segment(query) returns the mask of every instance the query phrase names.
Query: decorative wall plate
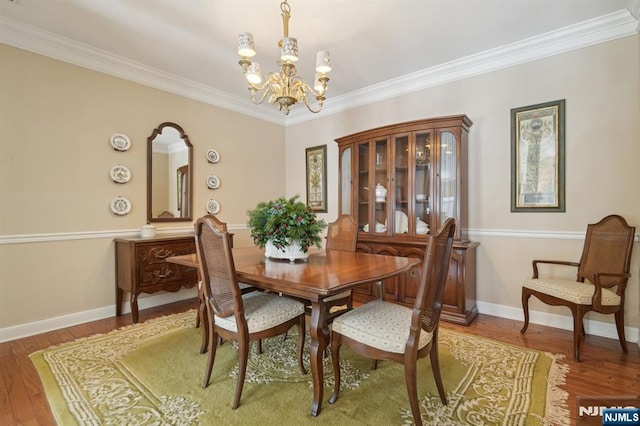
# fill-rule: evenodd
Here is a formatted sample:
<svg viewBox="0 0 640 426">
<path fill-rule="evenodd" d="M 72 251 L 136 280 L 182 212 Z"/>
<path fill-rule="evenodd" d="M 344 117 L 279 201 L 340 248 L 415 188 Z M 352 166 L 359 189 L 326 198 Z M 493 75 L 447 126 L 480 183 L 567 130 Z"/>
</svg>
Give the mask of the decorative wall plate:
<svg viewBox="0 0 640 426">
<path fill-rule="evenodd" d="M 220 160 L 220 155 L 217 150 L 213 149 L 211 149 L 207 151 L 207 159 L 209 163 L 218 163 Z"/>
<path fill-rule="evenodd" d="M 117 165 L 110 169 L 110 175 L 113 181 L 120 184 L 127 183 L 131 178 L 131 173 L 129 169 L 125 166 L 121 165 Z"/>
<path fill-rule="evenodd" d="M 220 185 L 220 181 L 218 177 L 214 175 L 209 175 L 207 178 L 207 184 L 208 188 L 213 189 L 217 189 Z"/>
<path fill-rule="evenodd" d="M 209 214 L 216 214 L 219 212 L 220 208 L 220 206 L 218 202 L 212 199 L 210 199 L 207 203 L 206 209 Z"/>
<path fill-rule="evenodd" d="M 130 200 L 124 197 L 119 196 L 114 198 L 111 202 L 110 206 L 113 213 L 117 215 L 124 215 L 128 214 L 131 210 L 131 204 Z"/>
<path fill-rule="evenodd" d="M 111 136 L 110 142 L 113 148 L 118 151 L 126 151 L 131 147 L 131 142 L 128 136 L 124 134 L 120 133 L 116 133 Z"/>
</svg>

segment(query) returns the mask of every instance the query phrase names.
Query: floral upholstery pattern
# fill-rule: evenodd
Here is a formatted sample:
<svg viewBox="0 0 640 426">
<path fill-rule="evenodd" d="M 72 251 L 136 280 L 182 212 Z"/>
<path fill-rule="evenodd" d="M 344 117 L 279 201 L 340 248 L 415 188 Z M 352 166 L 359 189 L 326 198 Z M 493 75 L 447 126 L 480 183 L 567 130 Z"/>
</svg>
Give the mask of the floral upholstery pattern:
<svg viewBox="0 0 640 426">
<path fill-rule="evenodd" d="M 276 326 L 300 315 L 304 313 L 304 304 L 290 298 L 280 296 L 270 293 L 255 291 L 242 296 L 246 320 L 248 325 L 249 333 L 255 333 Z M 237 326 L 234 314 L 227 317 L 221 317 L 215 314 L 215 324 L 224 329 L 237 332 Z"/>
<path fill-rule="evenodd" d="M 392 303 L 377 300 L 365 304 L 336 318 L 333 323 L 333 330 L 341 334 L 357 341 L 382 350 L 397 353 L 404 353 L 406 344 L 409 337 L 412 309 Z M 433 339 L 433 334 L 421 331 L 418 345 L 419 349 L 424 347 Z"/>
<path fill-rule="evenodd" d="M 530 289 L 581 305 L 591 305 L 595 287 L 593 284 L 586 282 L 585 283 L 568 280 L 558 279 L 530 279 L 525 282 L 523 286 Z M 602 288 L 602 305 L 612 306 L 619 305 L 621 301 L 621 297 L 609 289 Z"/>
</svg>

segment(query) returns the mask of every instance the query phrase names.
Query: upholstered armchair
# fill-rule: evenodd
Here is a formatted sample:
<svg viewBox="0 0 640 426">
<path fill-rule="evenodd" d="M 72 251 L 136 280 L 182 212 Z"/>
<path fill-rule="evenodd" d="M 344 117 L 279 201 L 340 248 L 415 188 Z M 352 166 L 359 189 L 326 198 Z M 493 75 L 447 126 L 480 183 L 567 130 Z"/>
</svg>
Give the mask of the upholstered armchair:
<svg viewBox="0 0 640 426">
<path fill-rule="evenodd" d="M 627 348 L 624 327 L 624 310 L 626 285 L 630 274 L 630 264 L 635 228 L 628 225 L 623 217 L 616 215 L 609 215 L 597 223 L 588 225 L 583 251 L 579 262 L 574 262 L 551 260 L 533 260 L 533 275 L 531 279 L 526 280 L 522 288 L 522 304 L 524 312 L 524 325 L 520 332 L 525 334 L 529 323 L 529 297 L 534 296 L 546 304 L 567 306 L 571 311 L 573 316 L 573 338 L 574 360 L 580 362 L 580 349 L 581 339 L 584 334 L 583 316 L 591 311 L 607 314 L 614 314 L 618 336 L 623 352 L 627 354 Z M 563 265 L 577 268 L 577 275 L 575 280 L 540 277 L 539 268 L 540 264 Z"/>
</svg>

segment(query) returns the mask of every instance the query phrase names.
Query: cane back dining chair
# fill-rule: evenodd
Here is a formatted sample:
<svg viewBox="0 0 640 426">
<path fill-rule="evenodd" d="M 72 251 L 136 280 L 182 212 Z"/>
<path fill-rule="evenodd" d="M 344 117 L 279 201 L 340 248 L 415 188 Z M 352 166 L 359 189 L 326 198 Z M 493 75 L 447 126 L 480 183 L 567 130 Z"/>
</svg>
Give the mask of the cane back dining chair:
<svg viewBox="0 0 640 426">
<path fill-rule="evenodd" d="M 226 340 L 234 340 L 238 342 L 238 375 L 232 409 L 237 408 L 241 397 L 246 371 L 250 343 L 259 339 L 281 335 L 294 326 L 298 327 L 297 360 L 301 373 L 306 374 L 302 359 L 305 334 L 305 319 L 304 304 L 288 297 L 281 297 L 273 293 L 257 291 L 242 294 L 236 277 L 234 261 L 228 232 L 222 231 L 224 224 L 211 215 L 199 218 L 195 225 L 196 247 L 209 321 L 208 334 L 208 358 L 202 388 L 208 386 L 215 358 L 219 336 Z"/>
<path fill-rule="evenodd" d="M 347 214 L 343 214 L 335 221 L 329 224 L 327 228 L 327 232 L 325 250 L 334 250 L 355 252 L 357 241 L 357 224 L 353 218 Z M 353 305 L 352 291 L 348 290 L 335 295 L 324 298 L 326 317 L 325 323 L 330 324 L 335 317 L 354 308 Z M 311 307 L 306 305 L 306 313 L 311 315 Z"/>
<path fill-rule="evenodd" d="M 206 301 L 204 298 L 204 293 L 202 287 L 202 281 L 198 281 L 198 311 L 196 317 L 196 328 L 200 327 L 201 322 L 204 328 L 202 335 L 202 341 L 200 351 L 201 355 L 207 351 L 208 345 L 208 329 L 209 321 L 207 320 Z M 227 232 L 227 224 L 220 221 L 213 215 L 207 215 L 203 217 L 211 217 L 216 224 L 217 228 L 220 232 Z M 257 288 L 245 283 L 238 283 L 242 294 L 257 290 Z M 261 354 L 261 343 L 259 340 L 258 351 Z M 231 237 L 229 241 L 233 241 Z M 199 275 L 200 271 L 198 271 Z"/>
<path fill-rule="evenodd" d="M 573 337 L 574 361 L 580 361 L 580 344 L 585 332 L 582 318 L 590 311 L 606 314 L 614 314 L 618 336 L 623 352 L 627 354 L 627 348 L 624 327 L 625 288 L 630 274 L 630 263 L 635 232 L 635 227 L 629 226 L 625 219 L 618 215 L 608 215 L 597 223 L 588 225 L 582 254 L 579 262 L 574 262 L 551 260 L 532 260 L 533 276 L 525 282 L 522 288 L 522 303 L 524 314 L 524 324 L 521 330 L 522 335 L 526 332 L 529 322 L 529 299 L 532 295 L 547 304 L 568 306 L 573 316 Z M 578 268 L 576 280 L 572 280 L 540 277 L 538 264 L 564 265 Z"/>
<path fill-rule="evenodd" d="M 418 292 L 413 309 L 381 300 L 369 302 L 334 319 L 331 336 L 331 346 L 335 383 L 334 391 L 328 402 L 336 403 L 340 388 L 340 362 L 339 353 L 341 345 L 345 344 L 358 354 L 375 360 L 390 360 L 404 364 L 406 385 L 412 413 L 416 425 L 422 425 L 417 393 L 417 360 L 429 355 L 434 378 L 441 401 L 446 406 L 447 401 L 441 377 L 438 356 L 438 336 L 441 302 L 447 277 L 455 230 L 455 219 L 449 217 L 436 234 L 431 236 L 428 241 L 419 282 Z"/>
<path fill-rule="evenodd" d="M 343 214 L 335 221 L 329 224 L 327 230 L 327 237 L 325 250 L 335 250 L 355 252 L 357 241 L 357 224 L 351 215 Z M 324 299 L 326 308 L 329 312 L 328 317 L 329 322 L 336 316 L 353 308 L 352 290 L 346 291 Z M 330 312 L 332 308 L 346 306 L 346 309 L 341 309 Z"/>
</svg>

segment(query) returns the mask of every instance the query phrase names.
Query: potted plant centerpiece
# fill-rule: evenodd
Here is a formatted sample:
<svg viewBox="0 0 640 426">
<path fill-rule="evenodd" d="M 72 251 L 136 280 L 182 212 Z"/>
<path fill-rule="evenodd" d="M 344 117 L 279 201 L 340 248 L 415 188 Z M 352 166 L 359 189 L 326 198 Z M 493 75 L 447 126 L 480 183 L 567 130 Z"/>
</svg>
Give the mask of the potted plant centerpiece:
<svg viewBox="0 0 640 426">
<path fill-rule="evenodd" d="M 277 199 L 259 203 L 254 209 L 248 211 L 249 220 L 248 224 L 251 229 L 251 236 L 255 244 L 265 249 L 265 256 L 272 258 L 285 258 L 293 262 L 296 259 L 306 259 L 308 255 L 308 248 L 312 246 L 321 247 L 321 239 L 320 234 L 327 225 L 323 220 L 317 220 L 315 213 L 303 203 L 298 200 L 299 194 L 289 199 L 282 197 Z"/>
</svg>

